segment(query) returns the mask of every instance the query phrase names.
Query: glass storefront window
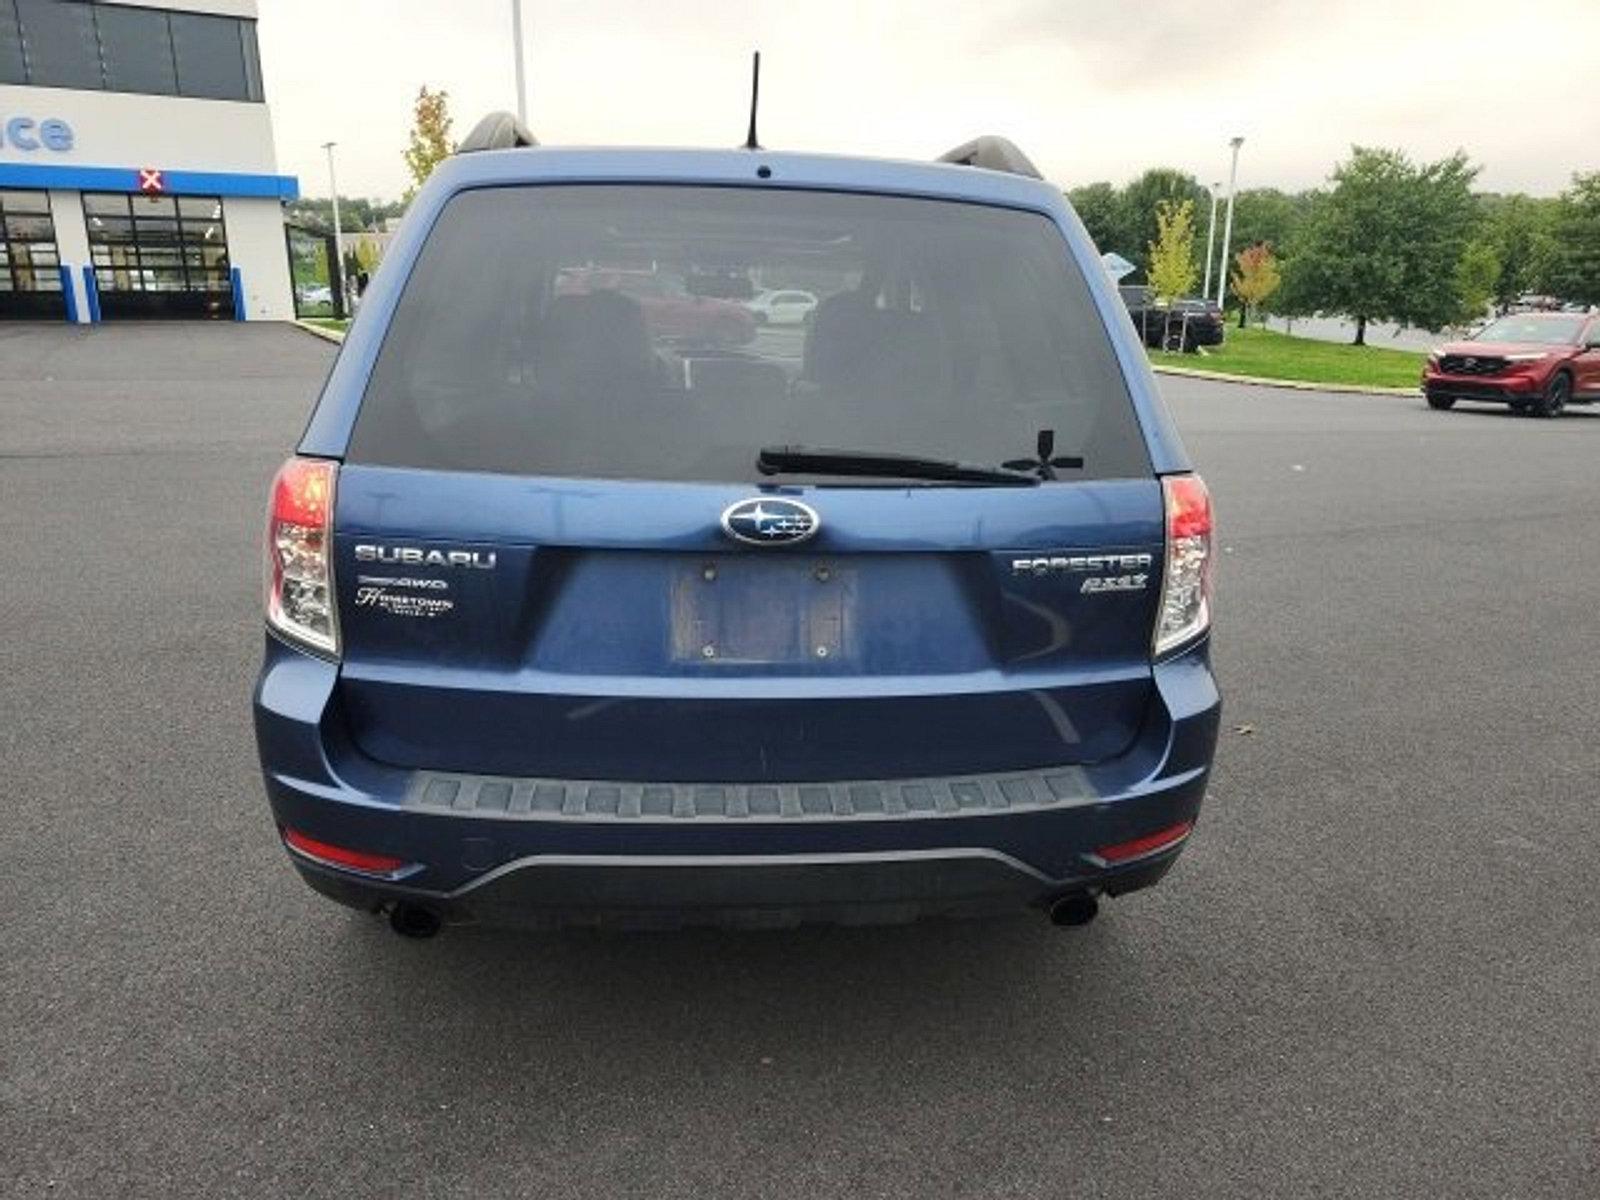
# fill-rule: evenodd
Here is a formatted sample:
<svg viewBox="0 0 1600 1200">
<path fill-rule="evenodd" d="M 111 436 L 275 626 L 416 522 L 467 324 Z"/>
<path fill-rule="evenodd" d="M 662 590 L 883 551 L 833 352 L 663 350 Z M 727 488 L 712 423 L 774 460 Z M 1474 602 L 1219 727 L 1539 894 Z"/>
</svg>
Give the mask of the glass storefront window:
<svg viewBox="0 0 1600 1200">
<path fill-rule="evenodd" d="M 177 63 L 179 89 L 182 95 L 238 100 L 247 99 L 247 74 L 239 21 L 230 17 L 172 13 L 171 17 L 172 37 Z"/>
<path fill-rule="evenodd" d="M 102 312 L 108 316 L 230 316 L 232 295 L 226 234 L 220 197 L 84 193 L 83 204 Z"/>
<path fill-rule="evenodd" d="M 94 9 L 107 90 L 170 95 L 179 92 L 168 14 L 159 10 L 102 5 Z"/>
<path fill-rule="evenodd" d="M 44 191 L 0 190 L 0 209 L 7 214 L 34 214 L 48 217 L 50 213 L 48 193 Z"/>
<path fill-rule="evenodd" d="M 0 0 L 0 84 L 7 83 L 244 101 L 263 100 L 255 21 L 243 18 L 85 0 Z"/>
<path fill-rule="evenodd" d="M 223 214 L 220 199 L 212 197 L 179 196 L 176 201 L 178 214 L 185 219 L 216 221 L 220 222 Z"/>
<path fill-rule="evenodd" d="M 62 289 L 58 253 L 47 193 L 43 191 L 0 190 L 0 298 L 0 317 L 57 318 L 61 317 Z"/>
<path fill-rule="evenodd" d="M 101 90 L 103 81 L 92 7 L 86 4 L 62 3 L 57 0 L 16 0 L 16 13 L 22 27 L 22 42 L 30 82 L 43 79 L 53 86 Z"/>
<path fill-rule="evenodd" d="M 23 84 L 27 83 L 26 60 L 23 52 L 20 26 L 14 5 L 0 0 L 0 84 Z"/>
</svg>

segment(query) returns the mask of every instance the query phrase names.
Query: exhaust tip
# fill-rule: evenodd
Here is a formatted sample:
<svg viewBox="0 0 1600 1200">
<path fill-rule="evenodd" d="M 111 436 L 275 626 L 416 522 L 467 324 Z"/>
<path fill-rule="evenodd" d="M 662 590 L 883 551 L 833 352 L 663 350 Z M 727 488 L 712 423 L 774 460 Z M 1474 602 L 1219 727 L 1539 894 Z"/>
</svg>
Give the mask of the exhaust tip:
<svg viewBox="0 0 1600 1200">
<path fill-rule="evenodd" d="M 409 903 L 398 903 L 390 910 L 389 919 L 392 930 L 401 936 L 419 940 L 431 938 L 439 932 L 442 926 L 442 920 L 439 914 L 429 908 Z"/>
<path fill-rule="evenodd" d="M 1092 895 L 1087 893 L 1074 893 L 1059 898 L 1050 905 L 1049 912 L 1049 920 L 1058 927 L 1076 927 L 1088 924 L 1095 918 L 1099 910 L 1098 900 Z"/>
</svg>

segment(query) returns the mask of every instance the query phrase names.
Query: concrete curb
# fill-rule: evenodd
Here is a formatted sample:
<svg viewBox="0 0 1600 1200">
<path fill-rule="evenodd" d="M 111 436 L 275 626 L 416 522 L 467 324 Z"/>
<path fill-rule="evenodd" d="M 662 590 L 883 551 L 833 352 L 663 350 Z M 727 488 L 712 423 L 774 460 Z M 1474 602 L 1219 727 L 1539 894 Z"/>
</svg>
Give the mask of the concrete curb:
<svg viewBox="0 0 1600 1200">
<path fill-rule="evenodd" d="M 318 326 L 302 320 L 297 319 L 291 323 L 311 335 L 340 345 L 345 339 L 345 333 Z"/>
<path fill-rule="evenodd" d="M 1421 395 L 1420 386 L 1415 388 L 1393 388 L 1266 378 L 1195 369 L 1152 364 L 1152 370 L 1157 373 L 1216 381 L 1292 390 L 1368 395 L 1417 397 Z"/>
</svg>

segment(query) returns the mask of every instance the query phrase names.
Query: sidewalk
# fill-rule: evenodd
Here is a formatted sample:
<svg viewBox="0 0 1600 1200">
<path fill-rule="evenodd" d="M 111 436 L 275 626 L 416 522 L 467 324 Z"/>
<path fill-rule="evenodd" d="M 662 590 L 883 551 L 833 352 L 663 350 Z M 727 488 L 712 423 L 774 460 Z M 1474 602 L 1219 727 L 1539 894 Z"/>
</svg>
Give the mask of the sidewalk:
<svg viewBox="0 0 1600 1200">
<path fill-rule="evenodd" d="M 1184 368 L 1152 364 L 1152 370 L 1159 374 L 1291 390 L 1387 396 L 1421 396 L 1420 387 L 1399 388 L 1277 379 L 1235 374 L 1192 368 Z"/>
</svg>

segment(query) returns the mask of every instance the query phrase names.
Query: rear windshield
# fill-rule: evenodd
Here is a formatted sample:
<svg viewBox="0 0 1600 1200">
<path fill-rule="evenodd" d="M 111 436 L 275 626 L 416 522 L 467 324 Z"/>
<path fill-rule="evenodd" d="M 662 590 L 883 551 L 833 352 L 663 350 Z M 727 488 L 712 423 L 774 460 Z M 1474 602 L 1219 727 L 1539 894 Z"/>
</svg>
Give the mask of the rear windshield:
<svg viewBox="0 0 1600 1200">
<path fill-rule="evenodd" d="M 1083 456 L 1086 468 L 1065 478 L 1148 475 L 1149 466 L 1127 390 L 1102 322 L 1055 226 L 1043 216 L 961 203 L 818 192 L 664 186 L 521 186 L 467 191 L 448 202 L 408 280 L 370 378 L 348 452 L 351 461 L 450 470 L 654 480 L 753 481 L 759 449 L 777 445 L 890 452 L 991 464 L 1035 454 L 1040 430 L 1053 430 L 1056 455 Z"/>
</svg>

